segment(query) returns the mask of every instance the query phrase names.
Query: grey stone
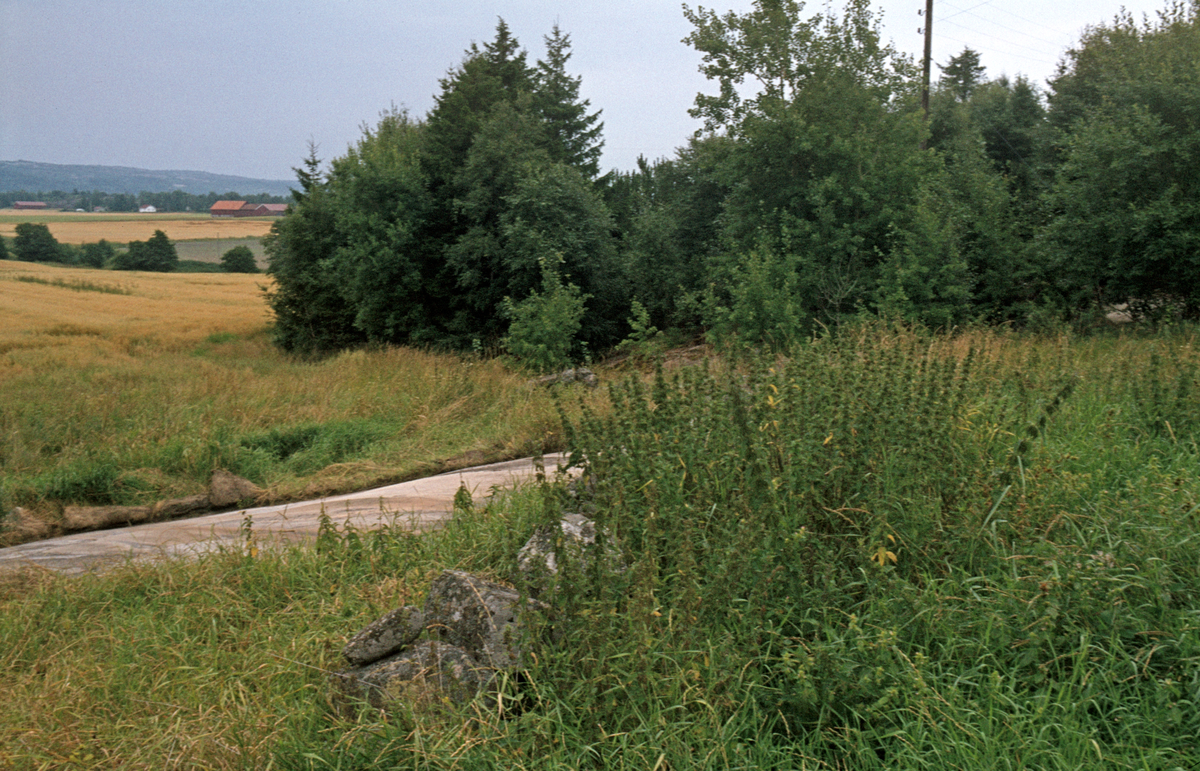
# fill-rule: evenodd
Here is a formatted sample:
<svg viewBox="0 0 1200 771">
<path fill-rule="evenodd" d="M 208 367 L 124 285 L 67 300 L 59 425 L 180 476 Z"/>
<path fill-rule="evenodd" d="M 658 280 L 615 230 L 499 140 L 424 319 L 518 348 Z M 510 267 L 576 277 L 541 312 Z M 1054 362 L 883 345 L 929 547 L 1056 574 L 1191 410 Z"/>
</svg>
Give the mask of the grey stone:
<svg viewBox="0 0 1200 771">
<path fill-rule="evenodd" d="M 523 664 L 521 612 L 547 606 L 528 599 L 522 605 L 520 595 L 512 589 L 461 571 L 444 571 L 431 585 L 425 605 L 426 628 L 446 642 L 462 648 L 483 665 L 495 669 L 521 668 Z"/>
<path fill-rule="evenodd" d="M 559 373 L 545 376 L 536 379 L 531 382 L 536 385 L 546 386 L 558 384 L 580 383 L 589 388 L 596 388 L 600 382 L 598 378 L 589 368 L 579 367 L 565 370 Z"/>
<path fill-rule="evenodd" d="M 346 643 L 342 653 L 344 657 L 350 664 L 361 666 L 366 665 L 396 653 L 416 640 L 425 628 L 424 615 L 420 609 L 414 606 L 405 606 L 389 612 L 363 629 Z"/>
<path fill-rule="evenodd" d="M 491 682 L 494 672 L 478 663 L 462 648 L 439 641 L 426 641 L 396 655 L 333 675 L 333 683 L 342 696 L 352 701 L 365 701 L 377 709 L 386 709 L 394 703 L 403 701 L 415 706 L 438 703 L 445 699 L 455 703 L 467 702 Z"/>
<path fill-rule="evenodd" d="M 264 491 L 253 483 L 222 469 L 214 469 L 211 475 L 208 496 L 209 505 L 213 508 L 223 508 L 237 505 L 240 501 L 257 499 Z"/>
<path fill-rule="evenodd" d="M 538 528 L 518 553 L 518 565 L 536 591 L 547 589 L 549 582 L 540 579 L 558 574 L 558 560 L 560 556 L 569 556 L 577 561 L 577 566 L 581 571 L 588 568 L 597 551 L 595 523 L 580 513 L 568 513 L 563 515 L 557 526 L 549 525 Z M 615 573 L 623 570 L 619 552 L 611 538 L 606 541 L 604 552 L 605 569 Z"/>
</svg>

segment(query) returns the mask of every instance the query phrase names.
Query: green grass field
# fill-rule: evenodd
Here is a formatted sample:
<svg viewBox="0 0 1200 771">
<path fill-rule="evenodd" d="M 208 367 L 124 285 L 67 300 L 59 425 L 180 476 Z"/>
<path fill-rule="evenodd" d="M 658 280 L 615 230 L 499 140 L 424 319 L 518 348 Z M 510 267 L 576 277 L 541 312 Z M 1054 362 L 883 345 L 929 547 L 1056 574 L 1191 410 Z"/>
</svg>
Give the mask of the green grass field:
<svg viewBox="0 0 1200 771">
<path fill-rule="evenodd" d="M 316 546 L 279 551 L 245 549 L 73 579 L 30 571 L 2 577 L 0 602 L 0 768 L 420 769 L 1193 769 L 1200 763 L 1200 410 L 1195 329 L 1045 337 L 982 330 L 944 335 L 871 324 L 773 356 L 739 354 L 616 378 L 601 399 L 569 391 L 563 440 L 589 467 L 588 501 L 628 567 L 621 574 L 567 571 L 553 595 L 555 635 L 534 639 L 517 711 L 433 703 L 346 715 L 331 708 L 327 680 L 347 636 L 392 607 L 417 601 L 443 568 L 468 570 L 522 587 L 515 552 L 537 525 L 559 515 L 565 492 L 533 488 L 460 513 L 445 529 L 418 538 L 397 530 L 327 533 Z M 160 349 L 126 372 L 32 373 L 5 414 L 4 436 L 50 443 L 74 430 L 80 458 L 107 458 L 119 477 L 135 469 L 199 469 L 240 457 L 250 471 L 291 435 L 361 439 L 351 459 L 294 453 L 261 468 L 282 480 L 329 479 L 335 468 L 396 463 L 388 431 L 417 436 L 407 457 L 437 457 L 451 437 L 519 435 L 501 407 L 523 399 L 519 378 L 498 365 L 398 351 L 359 352 L 316 364 L 288 363 L 253 339 L 213 336 L 193 341 L 174 358 Z M 87 389 L 107 382 L 138 390 L 126 399 L 88 402 Z M 188 360 L 200 368 L 174 380 L 165 374 Z M 65 392 L 49 406 L 34 408 L 35 394 Z M 56 452 L 26 447 L 27 463 Z M 559 431 L 539 413 L 525 424 Z"/>
<path fill-rule="evenodd" d="M 208 263 L 219 263 L 223 255 L 232 248 L 239 246 L 244 246 L 248 248 L 254 253 L 260 270 L 264 270 L 267 266 L 265 251 L 259 238 L 247 238 L 241 239 L 224 238 L 207 240 L 181 241 L 174 243 L 180 261 L 192 261 Z"/>
</svg>

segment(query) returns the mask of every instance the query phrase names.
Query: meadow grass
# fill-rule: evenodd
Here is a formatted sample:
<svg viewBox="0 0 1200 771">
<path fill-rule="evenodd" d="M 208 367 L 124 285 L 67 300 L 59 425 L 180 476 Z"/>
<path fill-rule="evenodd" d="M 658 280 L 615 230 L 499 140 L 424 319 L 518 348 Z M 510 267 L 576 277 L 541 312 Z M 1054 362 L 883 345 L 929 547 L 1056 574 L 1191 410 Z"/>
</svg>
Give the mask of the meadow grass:
<svg viewBox="0 0 1200 771">
<path fill-rule="evenodd" d="M 166 561 L 76 579 L 33 572 L 7 576 L 0 595 L 0 765 L 23 767 L 367 769 L 737 768 L 754 769 L 1191 769 L 1200 761 L 1200 530 L 1194 330 L 1075 338 L 980 330 L 944 335 L 871 324 L 776 355 L 738 354 L 612 382 L 603 402 L 563 397 L 564 440 L 586 474 L 573 496 L 557 482 L 460 509 L 444 529 L 419 537 L 392 527 L 368 533 L 327 529 L 307 548 L 230 550 L 191 561 Z M 586 507 L 627 566 L 620 574 L 566 566 L 551 595 L 553 634 L 530 624 L 530 669 L 503 693 L 521 701 L 504 713 L 484 703 L 401 705 L 387 715 L 366 709 L 347 716 L 330 706 L 327 677 L 347 636 L 392 607 L 418 602 L 441 569 L 466 569 L 526 590 L 515 553 L 532 531 L 568 507 Z M 320 431 L 314 423 L 266 426 L 249 436 L 245 450 L 295 459 Z M 443 377 L 452 380 L 478 363 L 451 362 Z M 206 346 L 246 345 L 217 332 Z M 340 358 L 351 369 L 377 352 Z"/>
<path fill-rule="evenodd" d="M 349 352 L 321 361 L 300 361 L 284 356 L 271 346 L 260 275 L 122 273 L 121 294 L 72 290 L 96 275 L 91 271 L 0 262 L 0 386 L 6 394 L 0 412 L 0 505 L 20 505 L 53 526 L 63 504 L 140 504 L 204 491 L 210 471 L 219 466 L 257 482 L 277 501 L 349 491 L 463 465 L 509 458 L 550 448 L 560 442 L 557 416 L 550 400 L 526 386 L 526 376 L 500 363 L 404 349 Z"/>
<path fill-rule="evenodd" d="M 244 246 L 250 249 L 257 259 L 260 270 L 266 268 L 265 250 L 259 238 L 239 238 L 217 237 L 219 233 L 211 238 L 176 242 L 175 247 L 181 262 L 186 261 L 212 263 L 219 263 L 223 255 L 232 248 L 239 246 Z"/>
</svg>

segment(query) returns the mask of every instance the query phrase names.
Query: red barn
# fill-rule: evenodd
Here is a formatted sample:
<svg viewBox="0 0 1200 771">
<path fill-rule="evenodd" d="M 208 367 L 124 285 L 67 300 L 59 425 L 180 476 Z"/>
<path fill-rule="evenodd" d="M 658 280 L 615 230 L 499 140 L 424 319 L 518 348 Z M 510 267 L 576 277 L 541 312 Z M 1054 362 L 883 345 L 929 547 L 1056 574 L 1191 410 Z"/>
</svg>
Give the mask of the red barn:
<svg viewBox="0 0 1200 771">
<path fill-rule="evenodd" d="M 237 201 L 219 200 L 210 207 L 210 213 L 212 217 L 229 217 L 246 216 L 241 213 L 244 207 L 247 205 L 245 201 Z"/>
<path fill-rule="evenodd" d="M 48 205 L 44 202 L 14 201 L 12 207 L 14 210 L 29 210 L 46 209 Z"/>
</svg>

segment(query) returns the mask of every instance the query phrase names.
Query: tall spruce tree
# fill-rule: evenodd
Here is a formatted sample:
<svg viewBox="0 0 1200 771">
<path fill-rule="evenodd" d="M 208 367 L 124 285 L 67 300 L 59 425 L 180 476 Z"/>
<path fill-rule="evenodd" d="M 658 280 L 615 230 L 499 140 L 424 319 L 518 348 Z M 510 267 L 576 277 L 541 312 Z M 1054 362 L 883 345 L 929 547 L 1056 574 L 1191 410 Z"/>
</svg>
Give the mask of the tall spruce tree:
<svg viewBox="0 0 1200 771">
<path fill-rule="evenodd" d="M 441 93 L 435 97 L 435 105 L 426 118 L 426 148 L 423 154 L 423 165 L 437 196 L 440 188 L 451 184 L 458 170 L 466 163 L 468 154 L 477 134 L 499 103 L 516 103 L 519 95 L 533 92 L 533 72 L 526 62 L 527 55 L 501 17 L 497 23 L 495 39 L 481 47 L 474 43 L 468 48 L 461 64 L 440 81 Z"/>
<path fill-rule="evenodd" d="M 336 214 L 325 175 L 321 173 L 315 145 L 310 145 L 309 152 L 301 167 L 295 169 L 301 188 L 293 191 L 293 202 L 285 216 L 273 224 L 264 244 L 268 259 L 267 272 L 274 280 L 265 297 L 275 317 L 274 342 L 286 351 L 303 355 L 315 355 L 348 347 L 365 342 L 366 336 L 353 325 L 355 311 L 345 298 L 337 276 L 331 268 L 330 259 L 346 239 L 346 234 L 337 227 Z"/>
<path fill-rule="evenodd" d="M 580 98 L 581 77 L 569 75 L 565 68 L 571 56 L 570 37 L 555 24 L 550 35 L 543 37 L 547 49 L 546 58 L 538 61 L 535 74 L 534 106 L 546 126 L 546 137 L 551 158 L 576 168 L 590 180 L 599 175 L 599 161 L 603 143 L 601 136 L 603 129 L 599 111 L 589 114 L 590 101 Z"/>
<path fill-rule="evenodd" d="M 276 315 L 277 342 L 291 351 L 317 352 L 362 341 L 467 347 L 475 340 L 496 342 L 506 334 L 504 308 L 518 305 L 544 283 L 541 265 L 563 270 L 562 285 L 576 284 L 588 294 L 593 319 L 582 320 L 580 337 L 594 344 L 614 343 L 615 319 L 623 318 L 622 291 L 615 277 L 610 216 L 594 188 L 600 144 L 599 118 L 578 95 L 580 80 L 565 73 L 570 38 L 557 27 L 546 39 L 548 54 L 534 69 L 504 20 L 499 19 L 493 41 L 467 48 L 463 60 L 440 81 L 441 91 L 424 122 L 413 121 L 398 110 L 390 113 L 322 177 L 314 153 L 297 172 L 302 188 L 287 216 L 274 227 L 267 246 L 275 286 L 267 298 Z"/>
</svg>

